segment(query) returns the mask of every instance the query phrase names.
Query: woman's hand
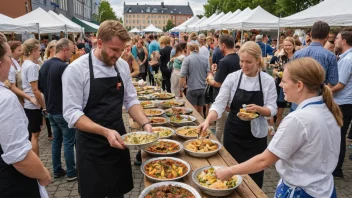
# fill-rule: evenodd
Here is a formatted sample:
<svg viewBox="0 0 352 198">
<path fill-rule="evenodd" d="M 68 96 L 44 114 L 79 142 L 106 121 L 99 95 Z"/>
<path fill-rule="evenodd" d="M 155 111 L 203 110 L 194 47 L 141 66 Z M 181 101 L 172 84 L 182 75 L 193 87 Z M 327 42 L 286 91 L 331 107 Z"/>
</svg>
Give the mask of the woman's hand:
<svg viewBox="0 0 352 198">
<path fill-rule="evenodd" d="M 209 124 L 207 120 L 206 120 L 198 126 L 198 133 L 200 133 L 204 131 L 208 131 L 207 130 L 209 126 Z"/>
<path fill-rule="evenodd" d="M 222 168 L 215 170 L 215 173 L 216 177 L 222 181 L 226 181 L 230 179 L 232 179 L 230 178 L 234 175 L 231 170 L 231 167 L 225 167 L 223 168 Z"/>
<path fill-rule="evenodd" d="M 174 62 L 174 59 L 176 58 L 172 58 L 171 57 L 170 62 Z"/>
<path fill-rule="evenodd" d="M 179 96 L 177 97 L 183 97 L 183 90 L 180 90 L 179 92 Z"/>
<path fill-rule="evenodd" d="M 41 106 L 37 103 L 36 99 L 31 97 L 29 101 L 35 105 L 39 107 Z"/>
<path fill-rule="evenodd" d="M 250 104 L 246 106 L 246 112 L 251 113 L 256 113 L 256 112 L 260 113 L 260 109 L 261 107 L 257 105 L 253 104 Z"/>
</svg>

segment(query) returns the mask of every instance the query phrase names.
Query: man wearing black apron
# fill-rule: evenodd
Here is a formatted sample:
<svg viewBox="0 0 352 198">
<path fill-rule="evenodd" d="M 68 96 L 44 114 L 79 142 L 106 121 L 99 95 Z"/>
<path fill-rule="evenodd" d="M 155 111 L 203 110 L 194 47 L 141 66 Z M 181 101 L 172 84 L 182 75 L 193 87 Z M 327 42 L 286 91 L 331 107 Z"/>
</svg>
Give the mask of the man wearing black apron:
<svg viewBox="0 0 352 198">
<path fill-rule="evenodd" d="M 239 164 L 249 159 L 258 154 L 262 153 L 267 147 L 267 138 L 257 138 L 253 136 L 251 129 L 251 125 L 249 121 L 242 121 L 237 115 L 241 108 L 242 108 L 242 104 L 254 104 L 259 106 L 263 106 L 264 102 L 260 72 L 258 74 L 260 89 L 260 91 L 247 91 L 240 88 L 243 73 L 240 74 L 240 78 L 238 83 L 237 88 L 230 107 L 230 111 L 225 125 L 224 140 L 224 146 L 230 153 Z M 263 183 L 263 179 L 264 171 L 262 171 L 254 174 L 250 174 L 251 178 L 255 181 L 257 185 L 261 188 Z"/>
<path fill-rule="evenodd" d="M 97 48 L 87 55 L 83 56 L 75 62 L 68 66 L 62 78 L 63 82 L 64 112 L 65 118 L 69 123 L 69 127 L 73 125 L 78 129 L 76 134 L 77 148 L 77 163 L 79 192 L 82 198 L 103 198 L 108 197 L 119 198 L 129 191 L 133 189 L 133 182 L 131 164 L 129 152 L 125 147 L 121 136 L 126 133 L 122 117 L 122 106 L 124 105 L 132 118 L 138 122 L 147 132 L 152 130 L 148 120 L 144 114 L 142 108 L 139 104 L 129 73 L 129 69 L 127 63 L 119 58 L 125 46 L 126 42 L 130 39 L 127 32 L 120 23 L 113 21 L 106 21 L 100 25 L 98 32 Z M 79 109 L 83 112 L 77 120 L 75 120 L 76 109 L 72 106 L 79 103 L 83 94 L 83 106 Z M 80 78 L 75 83 L 75 78 L 80 75 L 83 76 L 83 84 Z M 83 93 L 75 93 L 80 91 L 79 86 L 83 86 Z M 88 63 L 88 72 L 86 69 L 85 63 Z M 76 73 L 78 69 L 83 69 Z M 89 90 L 85 85 L 89 86 Z"/>
</svg>

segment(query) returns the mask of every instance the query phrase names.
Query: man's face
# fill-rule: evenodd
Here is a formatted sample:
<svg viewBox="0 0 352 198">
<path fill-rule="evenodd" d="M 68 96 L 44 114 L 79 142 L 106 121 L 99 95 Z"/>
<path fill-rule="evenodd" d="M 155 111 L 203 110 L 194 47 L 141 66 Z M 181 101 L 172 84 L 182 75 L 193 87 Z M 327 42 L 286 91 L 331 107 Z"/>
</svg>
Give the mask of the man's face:
<svg viewBox="0 0 352 198">
<path fill-rule="evenodd" d="M 335 47 L 336 51 L 341 52 L 342 50 L 343 42 L 343 38 L 342 40 L 341 34 L 338 34 L 336 38 L 334 44 L 335 42 Z"/>
<path fill-rule="evenodd" d="M 126 45 L 126 41 L 123 41 L 119 39 L 119 38 L 115 36 L 111 40 L 103 42 L 100 38 L 98 41 L 98 49 L 102 50 L 101 51 L 102 62 L 108 66 L 114 66 L 119 58 L 121 57 L 122 53 L 124 50 Z"/>
<path fill-rule="evenodd" d="M 225 48 L 226 48 L 224 43 L 219 42 L 219 48 L 222 54 L 224 55 L 225 53 Z"/>
<path fill-rule="evenodd" d="M 74 53 L 75 51 L 75 46 L 71 43 L 70 42 L 68 49 L 66 49 L 65 57 L 65 61 L 68 62 L 69 62 L 71 57 Z"/>
</svg>

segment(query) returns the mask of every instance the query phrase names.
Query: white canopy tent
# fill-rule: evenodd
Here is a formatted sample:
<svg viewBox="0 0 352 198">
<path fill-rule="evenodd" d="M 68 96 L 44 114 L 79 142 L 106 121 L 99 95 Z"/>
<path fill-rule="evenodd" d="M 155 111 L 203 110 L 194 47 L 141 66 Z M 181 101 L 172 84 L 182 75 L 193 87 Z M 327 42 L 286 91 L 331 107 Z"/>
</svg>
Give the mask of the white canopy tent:
<svg viewBox="0 0 352 198">
<path fill-rule="evenodd" d="M 323 21 L 327 22 L 331 26 L 352 26 L 352 10 L 351 8 L 352 4 L 352 0 L 325 0 L 320 3 L 307 9 L 287 17 L 280 19 L 280 27 L 304 27 L 311 26 L 317 21 Z"/>
<path fill-rule="evenodd" d="M 161 29 L 157 28 L 152 24 L 151 24 L 146 28 L 142 30 L 145 32 L 151 32 L 162 33 L 163 31 Z"/>
<path fill-rule="evenodd" d="M 12 18 L 7 16 L 0 13 L 0 31 L 9 32 L 38 32 L 38 24 L 34 23 L 27 23 L 20 21 L 16 21 Z"/>
<path fill-rule="evenodd" d="M 61 14 L 59 15 L 54 12 L 50 10 L 49 12 L 48 10 L 48 14 L 63 22 L 63 23 L 67 25 L 67 31 L 70 32 L 82 32 L 82 27 L 73 22 L 65 17 L 65 16 Z"/>
<path fill-rule="evenodd" d="M 199 26 L 199 30 L 207 30 L 209 25 L 213 23 L 218 20 L 224 16 L 226 15 L 222 12 L 221 13 L 215 16 L 214 18 L 210 19 L 203 23 Z"/>
<path fill-rule="evenodd" d="M 134 28 L 128 32 L 133 33 L 140 33 L 142 31 L 138 30 L 140 29 Z"/>
<path fill-rule="evenodd" d="M 195 23 L 200 20 L 197 16 L 195 16 L 191 17 L 191 18 L 187 20 L 183 23 L 178 26 L 171 29 L 170 31 L 177 32 L 184 32 L 187 26 L 190 25 L 191 25 Z"/>
<path fill-rule="evenodd" d="M 197 31 L 196 32 L 200 31 L 200 27 L 208 23 L 208 21 L 210 21 L 214 19 L 214 18 L 218 16 L 218 14 L 213 14 L 212 16 L 200 23 L 194 26 L 193 31 Z"/>
<path fill-rule="evenodd" d="M 249 30 L 253 29 L 268 30 L 278 29 L 279 18 L 271 14 L 262 8 L 263 7 L 258 6 L 246 17 L 244 17 L 238 21 L 232 24 L 232 28 L 234 29 Z"/>
<path fill-rule="evenodd" d="M 205 21 L 206 19 L 207 21 L 207 17 L 204 17 L 202 18 L 193 24 L 192 25 L 188 25 L 185 29 L 185 32 L 190 32 L 194 31 L 194 27 L 199 24 Z"/>
<path fill-rule="evenodd" d="M 235 18 L 227 21 L 221 24 L 221 27 L 228 29 L 234 29 L 235 24 L 240 22 L 248 17 L 252 12 L 254 11 L 249 8 L 247 8 L 242 11 L 242 12 L 235 16 Z"/>
<path fill-rule="evenodd" d="M 226 22 L 227 21 L 229 20 L 227 19 L 233 18 L 231 17 L 235 15 L 233 14 L 237 14 L 241 12 L 239 9 L 234 12 L 233 13 L 231 12 L 228 13 L 216 21 L 215 21 L 212 23 L 208 25 L 208 30 L 215 29 L 222 29 L 221 24 L 222 23 Z"/>
</svg>

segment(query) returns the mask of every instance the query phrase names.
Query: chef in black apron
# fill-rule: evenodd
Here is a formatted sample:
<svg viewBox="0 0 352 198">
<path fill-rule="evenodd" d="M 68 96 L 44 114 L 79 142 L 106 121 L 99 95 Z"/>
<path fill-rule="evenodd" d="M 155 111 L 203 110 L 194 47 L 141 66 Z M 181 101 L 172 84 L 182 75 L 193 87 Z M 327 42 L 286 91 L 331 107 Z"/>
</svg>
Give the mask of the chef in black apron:
<svg viewBox="0 0 352 198">
<path fill-rule="evenodd" d="M 219 118 L 224 110 L 230 104 L 229 108 L 230 112 L 226 121 L 224 133 L 224 146 L 239 164 L 263 152 L 267 147 L 267 123 L 264 116 L 268 117 L 274 115 L 277 109 L 276 102 L 277 94 L 274 79 L 270 76 L 260 70 L 260 61 L 256 64 L 252 63 L 261 58 L 261 51 L 258 45 L 253 42 L 247 42 L 241 47 L 240 54 L 240 58 L 244 59 L 248 59 L 253 62 L 249 64 L 242 63 L 249 60 L 242 60 L 241 65 L 241 70 L 229 74 L 222 85 L 218 96 L 210 109 L 210 112 L 206 120 L 200 127 L 204 130 L 208 128 L 209 124 Z M 248 105 L 247 110 L 256 112 L 260 114 L 258 118 L 252 121 L 244 121 L 239 118 L 237 114 L 243 106 L 243 104 Z M 262 187 L 264 171 L 250 175 L 259 187 Z M 258 54 L 250 54 L 256 52 Z M 242 55 L 246 52 L 246 56 Z"/>
<path fill-rule="evenodd" d="M 122 108 L 124 104 L 132 118 L 142 125 L 145 130 L 151 131 L 151 125 L 143 112 L 143 108 L 139 104 L 131 78 L 127 63 L 121 59 L 116 59 L 120 56 L 129 37 L 127 32 L 120 23 L 113 21 L 106 21 L 100 25 L 98 32 L 97 49 L 88 54 L 83 56 L 68 66 L 63 75 L 64 118 L 69 122 L 71 128 L 73 124 L 77 129 L 76 137 L 77 147 L 76 151 L 77 155 L 77 163 L 79 192 L 82 198 L 100 198 L 111 197 L 115 198 L 120 197 L 133 189 L 133 180 L 129 150 L 125 148 L 121 136 L 126 133 L 122 116 Z M 84 114 L 76 122 L 72 120 L 77 111 L 72 111 L 73 104 L 79 104 L 79 98 L 76 92 L 81 92 L 80 95 L 83 95 L 83 103 L 82 110 Z M 107 30 L 121 33 L 118 35 L 113 35 L 108 41 L 98 35 L 107 35 Z M 76 75 L 83 75 L 83 83 L 79 80 L 75 82 Z M 89 92 L 87 91 L 85 80 L 89 81 Z M 88 63 L 89 70 L 86 73 L 85 63 Z M 80 90 L 77 86 L 83 86 L 84 91 Z"/>
</svg>

